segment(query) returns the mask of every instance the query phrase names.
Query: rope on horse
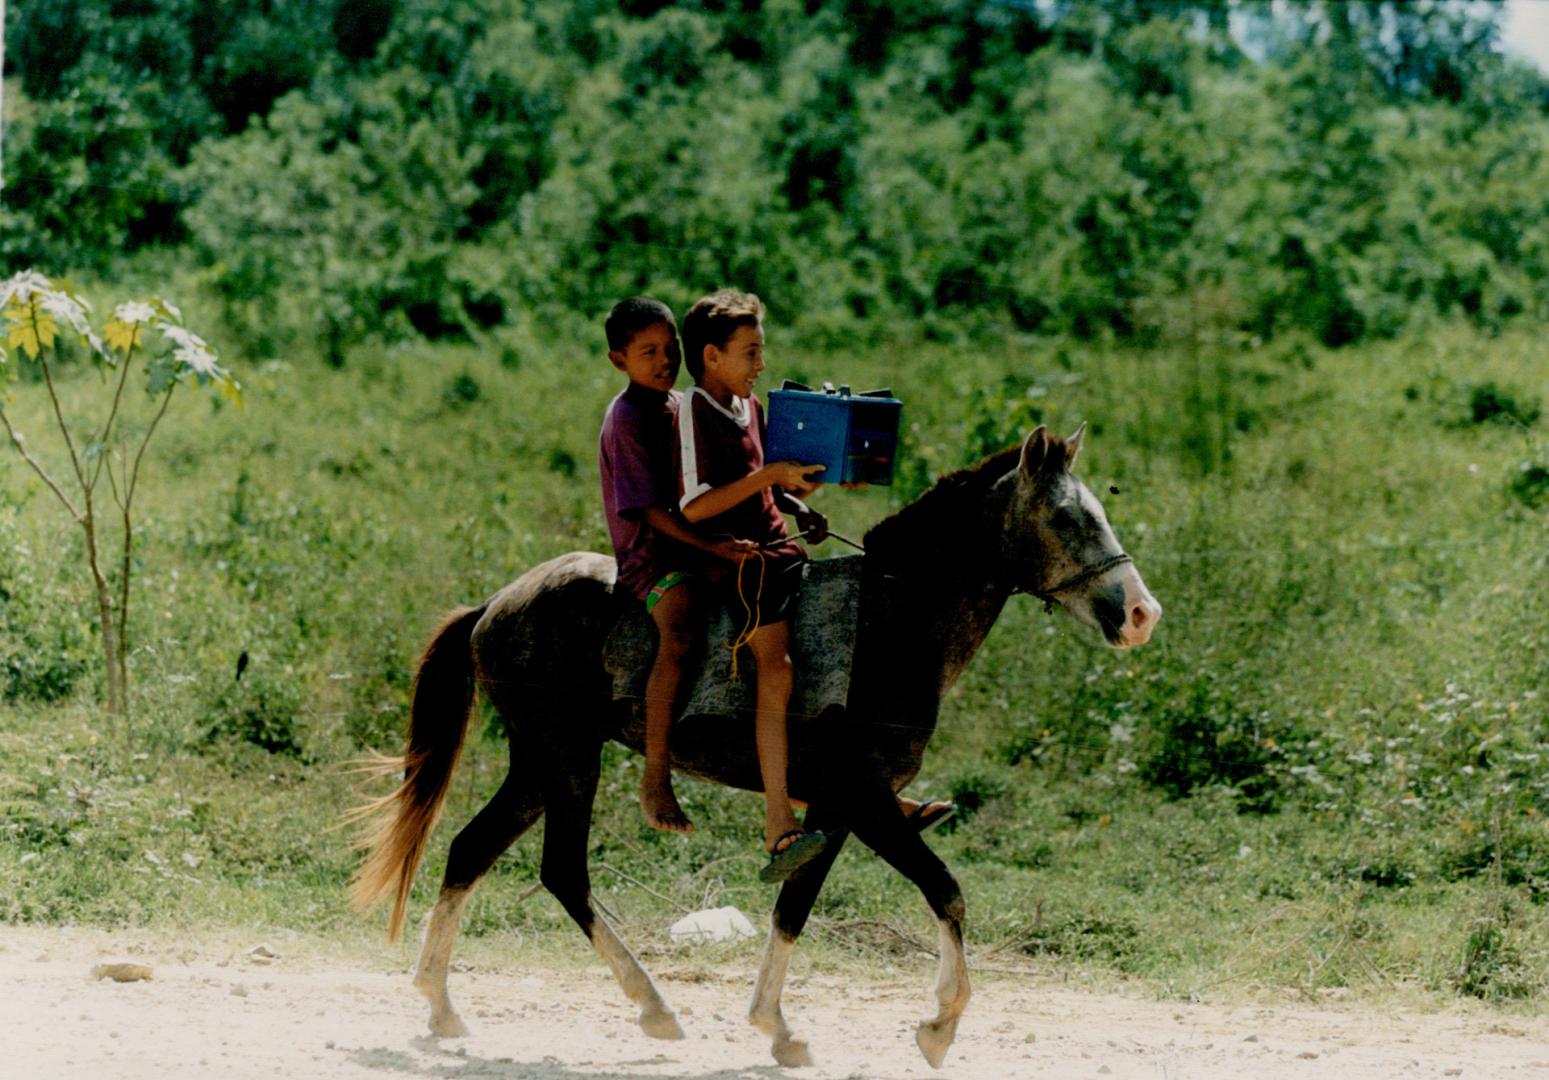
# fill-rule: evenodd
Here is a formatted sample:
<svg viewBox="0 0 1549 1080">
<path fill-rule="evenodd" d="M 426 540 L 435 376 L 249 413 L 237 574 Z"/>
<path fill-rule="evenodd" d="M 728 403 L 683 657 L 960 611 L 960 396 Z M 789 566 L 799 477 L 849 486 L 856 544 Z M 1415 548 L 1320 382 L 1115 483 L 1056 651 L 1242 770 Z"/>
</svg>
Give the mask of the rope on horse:
<svg viewBox="0 0 1549 1080">
<path fill-rule="evenodd" d="M 779 537 L 748 554 L 744 554 L 738 564 L 737 579 L 737 593 L 745 612 L 745 621 L 742 629 L 733 641 L 726 644 L 732 653 L 731 666 L 731 677 L 734 682 L 739 673 L 738 654 L 743 645 L 749 645 L 761 626 L 761 600 L 767 564 L 765 549 L 806 538 L 813 529 L 793 537 Z M 753 602 L 749 604 L 743 585 L 743 570 L 751 554 L 759 559 L 759 579 Z M 862 545 L 830 530 L 826 530 L 826 535 L 839 540 L 864 553 L 865 549 Z"/>
<path fill-rule="evenodd" d="M 761 600 L 767 562 L 765 555 L 760 549 L 748 554 L 744 554 L 738 564 L 737 577 L 737 593 L 745 612 L 745 620 L 742 631 L 727 646 L 731 651 L 731 679 L 735 682 L 738 677 L 738 654 L 742 646 L 750 644 L 761 626 Z M 757 556 L 759 563 L 759 579 L 753 602 L 749 604 L 743 588 L 743 571 L 751 554 Z"/>
</svg>

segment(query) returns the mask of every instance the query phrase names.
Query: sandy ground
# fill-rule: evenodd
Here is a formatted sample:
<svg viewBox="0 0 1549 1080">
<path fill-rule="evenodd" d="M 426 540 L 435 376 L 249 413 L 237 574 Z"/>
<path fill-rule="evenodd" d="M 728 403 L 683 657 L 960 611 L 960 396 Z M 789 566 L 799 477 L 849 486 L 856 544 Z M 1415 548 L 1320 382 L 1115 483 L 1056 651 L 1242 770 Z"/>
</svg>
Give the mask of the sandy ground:
<svg viewBox="0 0 1549 1080">
<path fill-rule="evenodd" d="M 634 1014 L 599 964 L 558 970 L 473 969 L 453 972 L 452 995 L 475 1033 L 466 1039 L 438 1040 L 426 1036 L 426 1009 L 405 975 L 283 939 L 271 944 L 275 959 L 249 957 L 243 945 L 128 938 L 81 930 L 0 928 L 0 1077 L 27 1080 L 66 1077 L 178 1080 L 182 1078 L 306 1077 L 453 1080 L 691 1077 L 698 1080 L 921 1077 L 933 1074 L 912 1043 L 913 1023 L 928 1013 L 928 978 L 792 976 L 784 1003 L 792 1027 L 809 1039 L 818 1065 L 791 1071 L 774 1067 L 765 1040 L 742 1021 L 754 971 L 688 969 L 658 962 L 658 983 L 689 1034 L 681 1043 L 647 1040 L 632 1023 Z M 939 1077 L 1102 1077 L 1180 1080 L 1389 1077 L 1543 1077 L 1549 1080 L 1549 1018 L 1506 1017 L 1481 1009 L 1436 1013 L 1339 1002 L 1319 1006 L 1186 1004 L 1069 989 L 1035 976 L 980 976 L 977 993 Z M 151 966 L 151 980 L 125 983 L 90 977 L 94 966 L 116 960 Z"/>
</svg>

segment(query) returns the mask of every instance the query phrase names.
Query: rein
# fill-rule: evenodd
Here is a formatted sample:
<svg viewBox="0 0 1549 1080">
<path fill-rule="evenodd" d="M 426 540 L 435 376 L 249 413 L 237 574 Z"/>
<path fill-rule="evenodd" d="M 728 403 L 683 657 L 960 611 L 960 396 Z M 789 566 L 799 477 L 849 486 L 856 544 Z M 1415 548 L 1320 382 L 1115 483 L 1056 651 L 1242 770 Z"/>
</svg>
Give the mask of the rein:
<svg viewBox="0 0 1549 1080">
<path fill-rule="evenodd" d="M 780 538 L 763 544 L 761 550 L 766 550 L 788 542 L 797 541 L 808 539 L 814 530 L 810 530 L 792 536 Z M 859 543 L 831 530 L 827 530 L 825 534 L 827 538 L 836 539 L 864 554 L 866 549 Z"/>
</svg>

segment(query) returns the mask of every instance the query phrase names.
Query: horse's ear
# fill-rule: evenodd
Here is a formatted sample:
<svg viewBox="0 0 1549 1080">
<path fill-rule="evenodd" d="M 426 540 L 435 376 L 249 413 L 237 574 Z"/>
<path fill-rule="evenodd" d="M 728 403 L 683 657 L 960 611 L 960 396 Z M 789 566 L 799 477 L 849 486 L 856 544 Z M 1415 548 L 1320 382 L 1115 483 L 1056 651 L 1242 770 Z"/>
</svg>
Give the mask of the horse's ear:
<svg viewBox="0 0 1549 1080">
<path fill-rule="evenodd" d="M 1083 421 L 1074 433 L 1066 439 L 1065 469 L 1071 469 L 1074 465 L 1081 448 L 1088 425 Z"/>
<path fill-rule="evenodd" d="M 1046 463 L 1050 445 L 1045 425 L 1039 425 L 1026 439 L 1022 447 L 1019 464 L 1019 469 L 1022 474 L 1030 478 L 1036 478 Z"/>
</svg>

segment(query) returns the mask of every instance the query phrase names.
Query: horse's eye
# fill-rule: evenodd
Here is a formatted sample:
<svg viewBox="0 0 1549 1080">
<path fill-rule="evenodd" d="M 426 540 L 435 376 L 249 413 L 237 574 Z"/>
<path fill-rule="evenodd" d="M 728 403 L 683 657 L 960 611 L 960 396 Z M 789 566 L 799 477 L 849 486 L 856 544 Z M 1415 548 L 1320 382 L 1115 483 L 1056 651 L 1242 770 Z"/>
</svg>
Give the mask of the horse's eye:
<svg viewBox="0 0 1549 1080">
<path fill-rule="evenodd" d="M 1109 490 L 1111 494 L 1116 495 L 1120 494 L 1120 488 L 1116 485 L 1110 485 Z"/>
</svg>

